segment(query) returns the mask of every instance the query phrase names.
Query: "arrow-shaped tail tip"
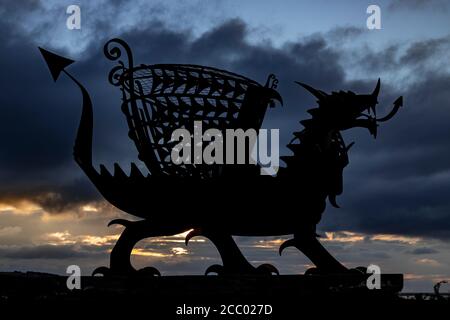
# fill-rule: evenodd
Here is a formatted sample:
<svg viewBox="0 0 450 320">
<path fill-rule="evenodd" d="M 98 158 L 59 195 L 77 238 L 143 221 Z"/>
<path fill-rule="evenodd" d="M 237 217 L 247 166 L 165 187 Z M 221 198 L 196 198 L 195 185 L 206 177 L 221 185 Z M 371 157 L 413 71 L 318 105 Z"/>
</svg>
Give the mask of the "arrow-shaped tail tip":
<svg viewBox="0 0 450 320">
<path fill-rule="evenodd" d="M 64 69 L 75 61 L 58 55 L 42 48 L 38 47 L 42 55 L 48 66 L 54 81 L 56 82 L 60 74 Z"/>
<path fill-rule="evenodd" d="M 394 103 L 394 105 L 403 106 L 403 96 L 400 96 Z"/>
</svg>

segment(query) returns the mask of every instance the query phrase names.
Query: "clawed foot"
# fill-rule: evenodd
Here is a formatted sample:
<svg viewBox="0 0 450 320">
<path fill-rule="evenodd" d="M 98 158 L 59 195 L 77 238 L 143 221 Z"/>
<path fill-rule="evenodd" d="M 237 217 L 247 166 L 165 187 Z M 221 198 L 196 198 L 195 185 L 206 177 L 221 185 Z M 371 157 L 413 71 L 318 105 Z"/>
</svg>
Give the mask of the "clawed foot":
<svg viewBox="0 0 450 320">
<path fill-rule="evenodd" d="M 270 264 L 266 263 L 260 265 L 256 268 L 256 272 L 259 274 L 268 275 L 279 275 L 279 272 L 277 268 Z"/>
<path fill-rule="evenodd" d="M 186 235 L 185 242 L 187 246 L 190 239 L 197 236 L 203 236 L 211 240 L 218 250 L 222 259 L 223 265 L 214 264 L 206 269 L 205 274 L 215 273 L 218 275 L 266 275 L 279 274 L 278 270 L 273 265 L 267 264 L 262 264 L 256 268 L 251 265 L 244 257 L 230 234 L 222 234 L 204 230 L 198 228 L 191 231 Z"/>
<path fill-rule="evenodd" d="M 367 274 L 367 268 L 365 267 L 360 266 L 355 268 L 349 269 L 349 273 L 350 272 L 357 275 L 366 274 Z"/>
<path fill-rule="evenodd" d="M 280 246 L 279 251 L 280 256 L 285 248 L 291 247 L 295 247 L 302 252 L 313 262 L 316 267 L 308 269 L 305 273 L 305 275 L 320 274 L 344 274 L 352 271 L 348 269 L 334 258 L 321 244 L 317 239 L 315 233 L 303 235 L 294 236 L 294 238 L 286 241 Z"/>
<path fill-rule="evenodd" d="M 110 268 L 104 266 L 96 268 L 92 273 L 92 276 L 101 275 L 105 277 L 108 277 L 112 275 Z"/>
<path fill-rule="evenodd" d="M 294 238 L 292 239 L 287 240 L 280 245 L 279 250 L 279 254 L 281 257 L 283 250 L 289 247 L 297 247 L 297 249 L 299 244 L 297 240 Z"/>
<path fill-rule="evenodd" d="M 137 270 L 137 275 L 142 276 L 159 276 L 160 278 L 161 274 L 160 271 L 154 267 L 149 266 L 141 269 Z"/>
<path fill-rule="evenodd" d="M 104 266 L 96 268 L 92 273 L 92 276 L 99 275 L 101 275 L 105 277 L 122 276 L 128 277 L 133 276 L 143 277 L 156 276 L 161 276 L 161 273 L 156 268 L 152 267 L 145 267 L 141 269 L 137 270 L 134 269 L 126 271 L 114 271 L 107 267 Z"/>
<path fill-rule="evenodd" d="M 218 275 L 222 275 L 226 274 L 225 269 L 222 265 L 216 264 L 210 266 L 206 269 L 205 274 L 206 275 L 213 273 L 217 274 Z"/>
<path fill-rule="evenodd" d="M 108 277 L 115 276 L 122 277 L 139 276 L 137 277 L 154 276 L 161 276 L 160 272 L 155 267 L 146 267 L 137 271 L 131 264 L 130 257 L 133 249 L 137 242 L 146 237 L 152 236 L 155 232 L 151 233 L 149 227 L 148 222 L 144 220 L 140 221 L 130 221 L 123 219 L 113 219 L 107 226 L 116 225 L 121 225 L 125 227 L 125 229 L 122 233 L 111 252 L 110 261 L 110 268 L 104 266 L 97 268 L 93 271 L 92 275 L 102 275 Z"/>
</svg>

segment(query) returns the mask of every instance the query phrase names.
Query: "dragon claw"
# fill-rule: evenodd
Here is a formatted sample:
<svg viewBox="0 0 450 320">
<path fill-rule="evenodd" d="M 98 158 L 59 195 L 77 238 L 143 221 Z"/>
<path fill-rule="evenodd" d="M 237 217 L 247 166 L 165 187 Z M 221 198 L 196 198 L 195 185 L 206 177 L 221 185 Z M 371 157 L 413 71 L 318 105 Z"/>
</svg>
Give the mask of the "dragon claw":
<svg viewBox="0 0 450 320">
<path fill-rule="evenodd" d="M 351 273 L 354 273 L 359 275 L 362 274 L 366 274 L 367 272 L 367 268 L 365 267 L 360 266 L 358 267 L 347 270 Z"/>
<path fill-rule="evenodd" d="M 119 276 L 136 276 L 134 275 L 141 276 L 161 276 L 161 273 L 156 268 L 152 267 L 145 267 L 136 271 L 135 269 L 131 270 L 128 272 L 116 272 L 115 271 L 107 267 L 104 266 L 96 268 L 92 273 L 92 276 L 99 275 L 101 275 L 105 277 L 114 276 L 112 275 Z"/>
<path fill-rule="evenodd" d="M 279 255 L 281 256 L 284 249 L 285 249 L 292 246 L 296 246 L 296 242 L 294 238 L 287 240 L 281 244 L 281 246 L 279 248 Z"/>
<path fill-rule="evenodd" d="M 205 275 L 207 275 L 211 273 L 217 273 L 215 274 L 220 275 L 224 273 L 224 267 L 222 265 L 214 264 L 207 268 L 205 272 Z"/>
<path fill-rule="evenodd" d="M 112 273 L 111 272 L 110 268 L 104 266 L 96 268 L 92 273 L 92 276 L 99 275 L 108 276 Z"/>
<path fill-rule="evenodd" d="M 270 264 L 265 263 L 267 264 L 262 264 L 256 268 L 257 271 L 263 274 L 267 274 L 270 275 L 274 274 L 279 275 L 279 272 L 277 268 Z"/>
<path fill-rule="evenodd" d="M 159 270 L 153 267 L 149 266 L 150 267 L 145 267 L 141 269 L 140 268 L 137 272 L 138 275 L 153 276 L 157 276 L 161 277 L 161 274 Z"/>
<path fill-rule="evenodd" d="M 308 269 L 304 272 L 304 275 L 318 275 L 323 273 L 316 267 L 312 267 Z"/>
</svg>

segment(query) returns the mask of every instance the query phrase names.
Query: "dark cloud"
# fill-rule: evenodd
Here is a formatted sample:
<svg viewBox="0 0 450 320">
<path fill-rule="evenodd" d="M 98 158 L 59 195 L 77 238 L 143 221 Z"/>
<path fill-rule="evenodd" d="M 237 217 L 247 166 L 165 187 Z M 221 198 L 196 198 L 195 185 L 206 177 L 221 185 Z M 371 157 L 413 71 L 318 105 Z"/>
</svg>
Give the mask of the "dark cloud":
<svg viewBox="0 0 450 320">
<path fill-rule="evenodd" d="M 66 245 L 36 245 L 34 246 L 25 246 L 19 247 L 15 246 L 7 247 L 0 247 L 0 254 L 3 258 L 16 259 L 57 259 L 55 260 L 66 259 L 82 258 L 90 256 L 88 252 L 84 252 L 77 250 L 74 246 Z"/>
<path fill-rule="evenodd" d="M 446 65 L 449 56 L 450 48 L 450 36 L 435 38 L 417 41 L 411 43 L 405 46 L 397 43 L 391 44 L 379 52 L 367 47 L 363 50 L 352 53 L 352 59 L 358 59 L 360 64 L 366 71 L 379 72 L 384 72 L 387 70 L 395 70 L 398 72 L 402 69 L 408 69 L 412 75 L 416 74 L 422 76 L 421 73 L 429 71 L 436 71 L 435 66 Z"/>
<path fill-rule="evenodd" d="M 329 40 L 343 42 L 341 41 L 350 40 L 355 41 L 355 38 L 360 36 L 367 32 L 367 29 L 362 28 L 353 26 L 340 26 L 333 29 L 328 32 L 327 37 Z"/>
<path fill-rule="evenodd" d="M 65 213 L 71 211 L 78 212 L 81 206 L 87 203 L 97 201 L 99 197 L 98 193 L 89 181 L 85 179 L 79 178 L 74 180 L 63 182 L 59 184 L 51 180 L 34 187 L 24 186 L 17 185 L 14 189 L 6 188 L 0 195 L 0 202 L 13 204 L 22 200 L 26 199 L 42 208 L 45 212 L 54 214 Z"/>
<path fill-rule="evenodd" d="M 424 247 L 419 247 L 421 248 L 416 248 L 412 250 L 408 251 L 408 253 L 415 255 L 433 254 L 440 252 L 432 248 Z"/>
<path fill-rule="evenodd" d="M 406 51 L 404 55 L 399 58 L 399 63 L 405 65 L 413 65 L 422 64 L 426 61 L 430 59 L 439 59 L 443 52 L 447 52 L 450 47 L 450 36 L 436 39 L 430 39 L 413 43 Z"/>
</svg>

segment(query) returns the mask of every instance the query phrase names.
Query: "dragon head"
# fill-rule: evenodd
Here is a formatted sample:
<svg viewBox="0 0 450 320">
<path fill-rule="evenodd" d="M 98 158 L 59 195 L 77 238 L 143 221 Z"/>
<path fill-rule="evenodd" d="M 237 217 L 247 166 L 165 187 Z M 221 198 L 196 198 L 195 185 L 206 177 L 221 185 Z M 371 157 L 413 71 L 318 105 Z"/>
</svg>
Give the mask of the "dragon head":
<svg viewBox="0 0 450 320">
<path fill-rule="evenodd" d="M 319 108 L 308 111 L 314 115 L 312 116 L 320 117 L 323 122 L 330 128 L 338 131 L 345 130 L 356 127 L 360 127 L 367 128 L 375 139 L 377 135 L 378 123 L 386 121 L 393 117 L 402 104 L 402 97 L 399 97 L 394 103 L 394 107 L 388 115 L 382 118 L 376 118 L 376 111 L 381 84 L 379 78 L 376 86 L 371 94 L 356 94 L 351 91 L 346 91 L 334 92 L 328 94 L 320 90 L 315 89 L 303 83 L 296 82 L 315 96 L 318 100 Z"/>
</svg>

